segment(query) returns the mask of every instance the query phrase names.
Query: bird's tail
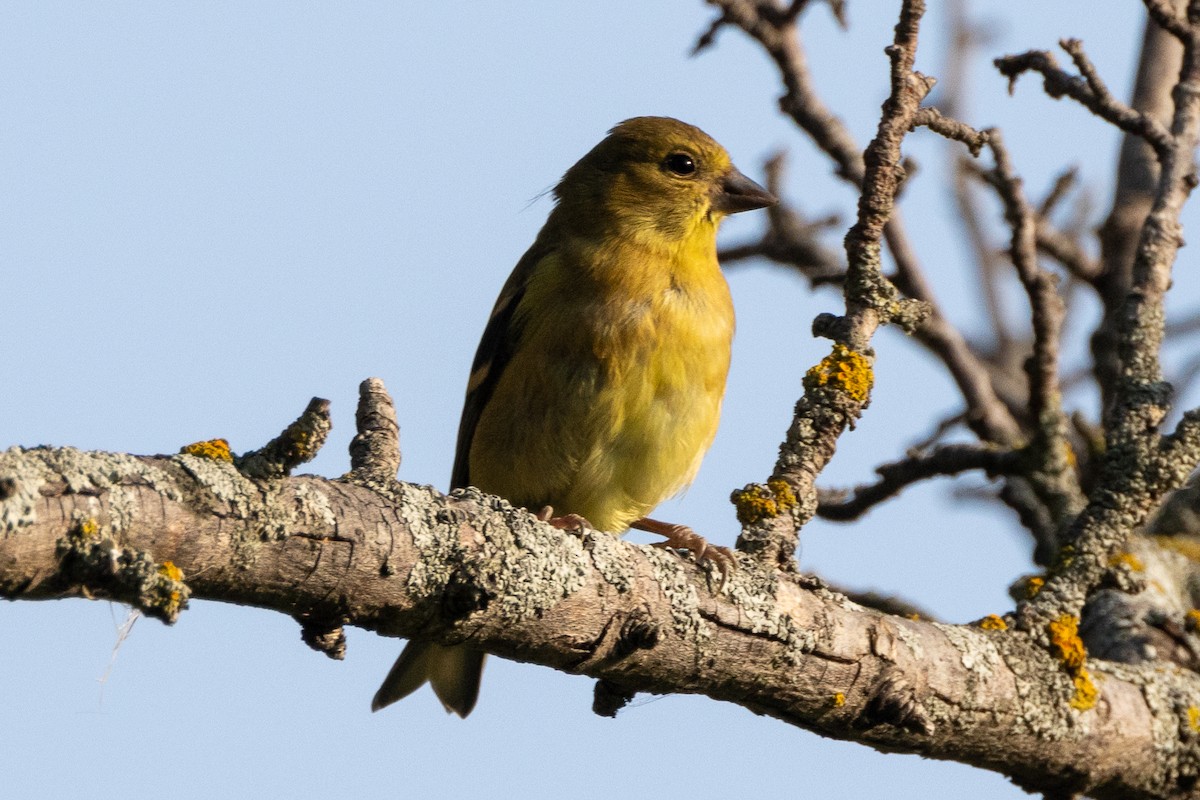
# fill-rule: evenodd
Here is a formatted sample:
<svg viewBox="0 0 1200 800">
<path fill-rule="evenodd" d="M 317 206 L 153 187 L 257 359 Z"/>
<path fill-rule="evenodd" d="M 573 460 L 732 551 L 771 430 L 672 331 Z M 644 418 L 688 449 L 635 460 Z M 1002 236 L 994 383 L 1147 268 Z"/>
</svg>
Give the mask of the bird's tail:
<svg viewBox="0 0 1200 800">
<path fill-rule="evenodd" d="M 425 641 L 410 640 L 394 664 L 372 701 L 372 711 L 377 711 L 407 696 L 428 681 L 447 712 L 453 712 L 464 718 L 470 713 L 477 701 L 485 653 L 463 645 L 444 646 Z"/>
</svg>

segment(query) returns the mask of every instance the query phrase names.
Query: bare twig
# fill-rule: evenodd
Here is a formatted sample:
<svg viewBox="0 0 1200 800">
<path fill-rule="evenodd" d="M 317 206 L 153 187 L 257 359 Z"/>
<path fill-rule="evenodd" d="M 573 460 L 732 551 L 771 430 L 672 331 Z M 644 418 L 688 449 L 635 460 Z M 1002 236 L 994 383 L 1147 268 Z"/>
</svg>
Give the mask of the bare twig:
<svg viewBox="0 0 1200 800">
<path fill-rule="evenodd" d="M 1071 276 L 1087 284 L 1094 284 L 1100 273 L 1099 264 L 1084 251 L 1077 239 L 1052 225 L 1043 217 L 1039 217 L 1037 221 L 1036 242 L 1038 250 L 1052 258 L 1064 267 Z"/>
<path fill-rule="evenodd" d="M 828 520 L 845 521 L 857 519 L 874 506 L 898 494 L 909 485 L 936 476 L 951 476 L 974 470 L 982 470 L 990 477 L 1015 473 L 1020 467 L 1021 460 L 1018 452 L 974 445 L 952 444 L 937 447 L 927 454 L 915 455 L 900 461 L 882 465 L 875 469 L 881 480 L 871 484 L 864 484 L 849 490 L 822 490 L 818 515 Z"/>
<path fill-rule="evenodd" d="M 721 10 L 720 25 L 734 25 L 759 42 L 778 68 L 785 90 L 779 106 L 833 160 L 837 174 L 856 187 L 863 187 L 865 169 L 860 149 L 843 123 L 822 101 L 815 90 L 795 21 L 782 21 L 782 7 L 770 0 L 707 0 Z M 884 239 L 896 265 L 895 285 L 905 296 L 927 304 L 929 311 L 922 324 L 913 330 L 914 337 L 943 361 L 966 401 L 969 425 L 986 441 L 1011 445 L 1022 438 L 1019 426 L 991 385 L 988 369 L 973 352 L 961 334 L 942 314 L 905 233 L 898 210 L 891 209 L 883 228 Z"/>
<path fill-rule="evenodd" d="M 845 266 L 839 255 L 820 241 L 821 233 L 841 223 L 836 214 L 813 220 L 806 219 L 796 207 L 784 202 L 767 209 L 768 228 L 758 241 L 724 248 L 719 253 L 719 259 L 724 267 L 749 258 L 766 257 L 794 268 L 807 278 L 813 286 L 841 283 L 845 275 Z M 786 156 L 778 152 L 768 160 L 765 166 L 766 186 L 777 197 L 783 197 Z"/>
<path fill-rule="evenodd" d="M 1060 46 L 1071 55 L 1077 66 L 1084 73 L 1082 77 L 1073 75 L 1061 69 L 1053 55 L 1046 51 L 1029 51 L 1022 54 L 997 58 L 994 63 L 1001 73 L 1008 77 L 1011 91 L 1020 75 L 1028 71 L 1042 74 L 1044 91 L 1053 98 L 1071 97 L 1094 113 L 1125 131 L 1141 137 L 1160 153 L 1168 146 L 1170 135 L 1166 128 L 1153 117 L 1141 113 L 1117 100 L 1098 77 L 1079 40 L 1067 39 L 1060 42 Z"/>
<path fill-rule="evenodd" d="M 1068 458 L 1067 421 L 1061 407 L 1061 391 L 1058 381 L 1058 353 L 1064 310 L 1053 276 L 1039 267 L 1036 256 L 1035 213 L 1025 197 L 1021 181 L 1015 174 L 999 131 L 992 129 L 980 131 L 931 109 L 922 109 L 914 118 L 914 124 L 923 124 L 946 138 L 962 142 L 976 156 L 985 145 L 992 151 L 996 166 L 986 177 L 996 188 L 1004 204 L 1006 219 L 1012 232 L 1010 255 L 1021 283 L 1030 299 L 1033 338 L 1032 355 L 1026 365 L 1029 381 L 1028 413 L 1035 430 L 1034 462 L 1028 476 L 1036 492 L 1047 507 L 1056 526 L 1064 525 L 1082 507 L 1083 499 Z"/>
<path fill-rule="evenodd" d="M 1100 390 L 1102 408 L 1106 413 L 1112 406 L 1121 366 L 1118 356 L 1120 313 L 1132 282 L 1132 269 L 1141 229 L 1154 202 L 1160 174 L 1159 161 L 1155 150 L 1141 137 L 1127 133 L 1123 138 L 1117 169 L 1111 211 L 1099 231 L 1101 250 L 1101 272 L 1096 281 L 1103 307 L 1103 316 L 1092 337 L 1091 344 L 1096 382 Z M 1172 89 L 1179 77 L 1183 48 L 1178 38 L 1148 18 L 1145 26 L 1131 104 L 1134 109 L 1157 120 L 1164 126 L 1169 123 L 1172 112 Z M 1150 7 L 1151 16 L 1175 16 L 1175 9 Z M 1183 0 L 1172 0 L 1169 4 L 1182 11 Z"/>
</svg>

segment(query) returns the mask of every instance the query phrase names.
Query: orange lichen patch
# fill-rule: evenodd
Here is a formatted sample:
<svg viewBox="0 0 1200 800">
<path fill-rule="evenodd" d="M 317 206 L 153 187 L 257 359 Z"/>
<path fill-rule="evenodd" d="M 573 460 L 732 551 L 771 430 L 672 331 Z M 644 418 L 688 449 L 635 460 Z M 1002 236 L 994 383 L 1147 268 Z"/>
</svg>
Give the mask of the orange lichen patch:
<svg viewBox="0 0 1200 800">
<path fill-rule="evenodd" d="M 865 403 L 873 385 L 873 373 L 870 362 L 867 358 L 840 343 L 835 343 L 831 353 L 806 373 L 803 383 L 807 392 L 819 388 L 833 388 L 841 390 L 853 400 L 859 403 Z"/>
<path fill-rule="evenodd" d="M 1083 642 L 1078 635 L 1078 618 L 1071 615 L 1063 615 L 1048 624 L 1052 654 L 1070 670 L 1081 670 L 1087 655 Z"/>
<path fill-rule="evenodd" d="M 1144 571 L 1145 567 L 1143 562 L 1135 555 L 1129 552 L 1119 552 L 1110 557 L 1109 562 L 1110 566 L 1127 565 L 1132 571 L 1139 572 Z"/>
<path fill-rule="evenodd" d="M 1003 618 L 995 614 L 991 614 L 980 620 L 978 624 L 981 629 L 992 631 L 1002 631 L 1007 630 L 1008 626 Z"/>
<path fill-rule="evenodd" d="M 225 439 L 219 438 L 192 443 L 181 448 L 180 453 L 232 463 L 233 456 L 228 443 Z"/>
<path fill-rule="evenodd" d="M 1038 576 L 1034 576 L 1029 578 L 1026 584 L 1026 593 L 1028 598 L 1033 598 L 1038 594 L 1044 585 L 1045 579 Z"/>
<path fill-rule="evenodd" d="M 1173 536 L 1160 535 L 1152 537 L 1159 546 L 1175 551 L 1192 561 L 1200 562 L 1200 542 L 1191 537 L 1183 536 Z"/>
<path fill-rule="evenodd" d="M 176 565 L 172 562 L 168 560 L 163 562 L 157 569 L 159 575 L 174 581 L 182 581 L 184 578 L 183 571 Z"/>
<path fill-rule="evenodd" d="M 95 537 L 99 532 L 99 524 L 93 518 L 87 518 L 78 522 L 74 529 L 70 532 L 80 539 L 85 539 Z"/>
<path fill-rule="evenodd" d="M 731 500 L 735 506 L 738 520 L 744 525 L 753 524 L 789 511 L 797 504 L 796 496 L 790 485 L 785 481 L 773 478 L 764 486 L 760 484 L 750 484 L 740 490 L 735 490 L 731 495 Z"/>
<path fill-rule="evenodd" d="M 1071 615 L 1064 615 L 1048 624 L 1051 652 L 1062 664 L 1067 673 L 1071 676 L 1075 691 L 1069 703 L 1072 708 L 1083 711 L 1093 708 L 1098 700 L 1099 691 L 1085 667 L 1086 649 L 1078 634 L 1078 618 Z"/>
<path fill-rule="evenodd" d="M 1200 732 L 1200 709 L 1195 706 L 1189 706 L 1187 710 L 1188 724 L 1192 731 L 1196 732 Z"/>
<path fill-rule="evenodd" d="M 833 697 L 833 706 L 839 708 L 845 706 L 846 699 L 844 693 L 840 692 L 836 692 Z"/>
<path fill-rule="evenodd" d="M 1185 623 L 1188 628 L 1194 632 L 1196 631 L 1200 631 L 1200 609 L 1193 608 L 1186 612 L 1185 617 Z"/>
<path fill-rule="evenodd" d="M 1086 669 L 1081 667 L 1072 676 L 1075 692 L 1069 703 L 1071 707 L 1081 711 L 1089 710 L 1096 705 L 1099 694 L 1098 689 Z"/>
<path fill-rule="evenodd" d="M 1070 442 L 1064 439 L 1062 443 L 1065 453 L 1066 464 L 1073 469 L 1077 466 L 1078 460 L 1074 450 Z"/>
</svg>

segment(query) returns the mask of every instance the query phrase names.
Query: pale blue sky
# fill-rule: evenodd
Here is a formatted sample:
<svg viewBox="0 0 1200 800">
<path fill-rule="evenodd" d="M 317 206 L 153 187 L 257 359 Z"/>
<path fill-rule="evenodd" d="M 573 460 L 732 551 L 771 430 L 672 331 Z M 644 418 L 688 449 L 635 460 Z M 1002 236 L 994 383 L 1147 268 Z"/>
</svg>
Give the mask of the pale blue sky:
<svg viewBox="0 0 1200 800">
<path fill-rule="evenodd" d="M 41 0 L 0 5 L 0 337 L 5 349 L 0 443 L 166 453 L 195 440 L 223 435 L 238 452 L 264 444 L 316 394 L 333 400 L 334 435 L 311 471 L 331 476 L 345 472 L 358 382 L 379 375 L 396 397 L 407 480 L 446 486 L 468 364 L 496 292 L 549 211 L 542 193 L 615 122 L 641 113 L 678 116 L 711 132 L 752 177 L 775 148 L 792 152 L 788 195 L 812 214 L 853 214 L 853 194 L 829 176 L 828 162 L 776 112 L 779 84 L 766 57 L 732 29 L 698 59 L 686 54 L 714 13 L 698 0 L 540 3 L 76 2 Z M 373 716 L 368 701 L 402 644 L 351 629 L 346 662 L 333 663 L 302 645 L 297 624 L 279 614 L 197 601 L 173 629 L 141 619 L 109 664 L 126 609 L 105 602 L 0 603 L 2 708 L 10 734 L 0 750 L 0 770 L 9 796 L 206 797 L 718 797 L 1023 797 L 1000 776 L 822 739 L 734 706 L 686 696 L 640 701 L 612 721 L 590 714 L 592 681 L 513 662 L 490 662 L 478 708 L 468 721 L 447 717 L 428 691 Z M 1028 568 L 1028 543 L 1005 514 L 951 500 L 943 486 L 925 486 L 851 527 L 814 523 L 803 535 L 802 566 L 839 583 L 900 593 L 954 622 L 1008 609 L 1005 586 Z M 813 315 L 840 305 L 779 269 L 760 264 L 730 271 L 740 324 L 722 429 L 693 489 L 655 515 L 690 524 L 718 543 L 732 544 L 736 531 L 729 490 L 768 475 L 805 371 L 826 349 L 807 333 Z M 1075 162 L 1103 211 L 1117 139 L 1113 131 L 1024 81 L 1013 99 L 984 59 L 976 68 L 970 122 L 1002 125 L 1030 192 L 1040 197 L 1061 165 Z M 826 483 L 861 482 L 957 405 L 940 370 L 893 331 L 878 338 L 878 389 L 858 430 L 846 436 Z M 886 89 L 886 46 L 898 3 L 851 2 L 851 31 L 839 31 L 819 4 L 806 15 L 806 39 L 821 93 L 866 144 Z M 987 12 L 996 24 L 990 54 L 1051 47 L 1063 36 L 1080 36 L 1115 92 L 1126 94 L 1140 22 L 1137 2 L 1026 3 Z M 956 243 L 937 139 L 920 132 L 907 145 L 922 166 L 903 200 L 910 231 L 949 314 L 970 329 L 981 316 L 964 249 Z M 936 74 L 943 62 L 944 19 L 931 12 L 919 67 Z M 747 214 L 728 223 L 725 242 L 754 234 L 762 215 Z"/>
</svg>

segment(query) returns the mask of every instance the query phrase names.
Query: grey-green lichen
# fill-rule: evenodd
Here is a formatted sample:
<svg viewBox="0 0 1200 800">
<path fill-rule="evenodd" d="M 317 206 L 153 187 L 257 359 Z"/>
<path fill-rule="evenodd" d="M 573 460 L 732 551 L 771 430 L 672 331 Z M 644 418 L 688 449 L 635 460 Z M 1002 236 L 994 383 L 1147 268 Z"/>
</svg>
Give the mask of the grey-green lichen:
<svg viewBox="0 0 1200 800">
<path fill-rule="evenodd" d="M 636 563 L 631 549 L 623 544 L 618 537 L 605 532 L 585 531 L 582 539 L 585 550 L 590 554 L 593 563 L 597 570 L 606 581 L 620 592 L 624 593 L 631 590 L 636 572 Z"/>
<path fill-rule="evenodd" d="M 218 500 L 228 503 L 238 512 L 245 510 L 247 498 L 257 495 L 254 484 L 234 467 L 230 462 L 182 453 L 172 456 L 171 460 L 179 465 Z"/>
<path fill-rule="evenodd" d="M 640 549 L 651 565 L 655 580 L 670 606 L 675 633 L 683 639 L 690 641 L 703 641 L 712 637 L 712 631 L 700 612 L 698 595 L 678 555 L 649 545 L 631 545 Z"/>
<path fill-rule="evenodd" d="M 190 594 L 181 570 L 169 560 L 158 565 L 148 553 L 120 545 L 113 537 L 113 529 L 100 526 L 93 518 L 83 517 L 75 522 L 58 544 L 57 550 L 64 579 L 70 584 L 78 584 L 91 592 L 100 593 L 130 604 L 149 616 L 173 625 L 182 609 L 186 608 Z"/>
<path fill-rule="evenodd" d="M 588 557 L 579 538 L 540 523 L 526 510 L 515 508 L 505 501 L 472 488 L 454 491 L 452 499 L 472 503 L 493 514 L 479 517 L 476 547 L 463 546 L 463 530 L 452 507 L 440 509 L 440 496 L 433 488 L 398 484 L 391 492 L 400 505 L 402 518 L 420 555 L 408 576 L 407 587 L 414 596 L 422 598 L 440 597 L 459 573 L 484 591 L 488 607 L 498 609 L 501 619 L 512 623 L 537 617 L 584 586 L 588 572 Z"/>
<path fill-rule="evenodd" d="M 295 519 L 294 499 L 289 494 L 286 503 L 276 489 L 279 484 L 268 481 L 256 483 L 245 476 L 231 462 L 181 453 L 172 456 L 170 460 L 194 478 L 199 487 L 217 501 L 229 504 L 233 515 L 249 523 L 244 533 L 236 536 L 234 543 L 236 563 L 244 566 L 253 563 L 260 543 L 264 541 L 277 541 L 286 538 L 289 526 Z"/>
<path fill-rule="evenodd" d="M 1015 696 L 1020 699 L 1019 712 L 1014 719 L 1014 732 L 1020 734 L 1031 733 L 1048 740 L 1059 740 L 1079 729 L 1090 730 L 1097 722 L 1095 713 L 1073 709 L 1069 702 L 1076 690 L 1072 677 L 1056 663 L 1024 649 L 1003 659 L 1015 681 Z M 1004 658 L 1004 647 L 998 651 Z"/>
<path fill-rule="evenodd" d="M 159 468 L 142 459 L 126 454 L 81 451 L 70 447 L 57 448 L 41 447 L 26 450 L 15 446 L 0 455 L 0 473 L 11 482 L 12 490 L 9 497 L 0 503 L 0 524 L 6 534 L 35 521 L 40 487 L 47 483 L 62 481 L 68 492 L 85 496 L 98 513 L 100 507 L 96 495 L 106 495 L 105 523 L 112 531 L 120 533 L 137 516 L 138 486 L 145 485 L 152 487 L 169 500 L 178 500 L 180 496 L 173 480 Z"/>
<path fill-rule="evenodd" d="M 407 590 L 416 598 L 426 599 L 439 596 L 448 584 L 458 560 L 455 555 L 461 550 L 458 528 L 449 516 L 439 521 L 431 509 L 436 508 L 438 493 L 431 487 L 393 482 L 388 491 L 392 499 L 396 501 L 402 523 L 411 536 L 416 549 L 421 555 L 412 566 L 407 579 Z"/>
<path fill-rule="evenodd" d="M 314 525 L 332 530 L 336 527 L 337 519 L 327 494 L 313 488 L 310 484 L 301 483 L 296 486 L 292 496 L 297 505 L 295 511 L 296 517 L 310 525 Z"/>
<path fill-rule="evenodd" d="M 1003 660 L 996 642 L 991 638 L 961 626 L 938 623 L 930 623 L 944 635 L 959 654 L 961 666 L 968 671 L 968 677 L 964 692 L 969 695 L 975 691 L 976 687 L 986 682 L 1002 668 Z M 918 653 L 918 657 L 923 657 L 923 653 Z"/>
<path fill-rule="evenodd" d="M 1160 665 L 1152 667 L 1120 664 L 1116 662 L 1097 662 L 1094 666 L 1097 678 L 1111 677 L 1140 687 L 1142 698 L 1151 713 L 1150 721 L 1156 762 L 1165 766 L 1163 771 L 1165 782 L 1164 788 L 1176 786 L 1181 782 L 1193 781 L 1200 772 L 1200 745 L 1190 709 L 1195 707 L 1200 693 L 1199 680 L 1195 674 L 1177 667 Z M 1162 680 L 1159 673 L 1165 670 L 1175 670 L 1180 681 Z M 1193 688 L 1189 694 L 1180 690 L 1180 683 L 1191 683 Z"/>
<path fill-rule="evenodd" d="M 20 458 L 26 451 L 19 447 L 14 447 L 0 454 L 0 474 L 8 481 L 4 499 L 0 501 L 0 534 L 7 536 L 35 522 L 38 496 L 37 490 L 45 475 L 42 469 L 31 468 L 25 459 Z"/>
<path fill-rule="evenodd" d="M 737 606 L 739 622 L 743 625 L 748 622 L 750 632 L 768 636 L 784 644 L 782 659 L 787 666 L 799 666 L 805 656 L 816 648 L 816 632 L 825 628 L 821 625 L 814 625 L 809 628 L 801 628 L 795 619 L 780 608 L 779 596 L 780 584 L 778 573 L 760 568 L 746 559 L 740 559 L 738 567 L 731 572 L 726 591 L 732 602 Z"/>
<path fill-rule="evenodd" d="M 538 616 L 562 600 L 583 588 L 589 569 L 589 558 L 579 537 L 561 531 L 539 522 L 525 510 L 516 508 L 496 497 L 488 503 L 501 519 L 484 525 L 485 534 L 476 564 L 472 564 L 495 597 L 502 619 L 515 622 Z"/>
</svg>

